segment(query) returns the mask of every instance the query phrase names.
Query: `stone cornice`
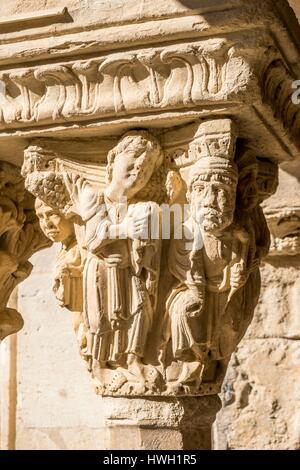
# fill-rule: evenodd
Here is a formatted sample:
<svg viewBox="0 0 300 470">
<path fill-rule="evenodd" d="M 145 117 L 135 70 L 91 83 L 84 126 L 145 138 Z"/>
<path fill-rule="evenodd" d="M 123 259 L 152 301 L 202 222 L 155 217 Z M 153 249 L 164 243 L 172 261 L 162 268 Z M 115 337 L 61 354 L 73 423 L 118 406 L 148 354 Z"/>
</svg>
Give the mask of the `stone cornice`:
<svg viewBox="0 0 300 470">
<path fill-rule="evenodd" d="M 33 68 L 7 70 L 1 73 L 0 78 L 4 92 L 1 99 L 0 128 L 14 128 L 58 122 L 73 121 L 134 113 L 151 112 L 158 110 L 192 107 L 199 103 L 243 102 L 248 99 L 244 87 L 255 87 L 250 66 L 243 58 L 243 51 L 234 42 L 221 39 L 211 39 L 204 41 L 156 48 L 135 50 L 98 57 L 85 61 L 75 61 L 65 63 L 40 65 Z M 243 62 L 243 73 L 236 74 L 237 68 Z"/>
<path fill-rule="evenodd" d="M 111 6 L 103 10 L 104 2 L 94 3 L 102 15 L 85 15 L 84 9 L 73 9 L 65 2 L 73 22 L 18 32 L 18 34 L 0 35 L 0 148 L 7 138 L 13 137 L 17 139 L 58 136 L 65 139 L 76 137 L 85 138 L 121 133 L 132 127 L 160 128 L 181 125 L 210 116 L 232 116 L 237 122 L 240 136 L 252 141 L 254 152 L 281 161 L 296 157 L 299 147 L 299 107 L 291 102 L 292 82 L 298 78 L 299 46 L 296 39 L 297 28 L 293 22 L 288 27 L 288 19 L 296 21 L 286 1 L 277 2 L 267 1 L 262 3 L 255 0 L 199 1 L 186 4 L 171 0 L 163 3 L 162 11 L 156 12 L 150 1 L 146 0 L 142 11 L 138 11 L 134 2 L 128 2 L 122 14 Z M 274 107 L 273 94 L 280 89 L 280 98 Z M 17 161 L 7 153 L 8 161 Z"/>
<path fill-rule="evenodd" d="M 6 34 L 4 29 L 0 35 L 0 66 L 32 61 L 91 54 L 120 49 L 187 39 L 194 40 L 200 37 L 214 37 L 220 35 L 225 36 L 231 33 L 258 29 L 272 34 L 290 64 L 296 64 L 299 60 L 300 43 L 298 39 L 300 30 L 293 12 L 285 0 L 275 3 L 271 0 L 261 2 L 257 0 L 227 0 L 190 2 L 167 0 L 159 11 L 150 0 L 143 1 L 143 8 L 137 12 L 136 4 L 133 0 L 122 6 L 122 1 L 109 8 L 101 2 L 93 4 L 93 15 L 78 8 L 69 9 L 70 20 L 63 23 Z M 9 54 L 7 49 L 9 43 Z"/>
</svg>

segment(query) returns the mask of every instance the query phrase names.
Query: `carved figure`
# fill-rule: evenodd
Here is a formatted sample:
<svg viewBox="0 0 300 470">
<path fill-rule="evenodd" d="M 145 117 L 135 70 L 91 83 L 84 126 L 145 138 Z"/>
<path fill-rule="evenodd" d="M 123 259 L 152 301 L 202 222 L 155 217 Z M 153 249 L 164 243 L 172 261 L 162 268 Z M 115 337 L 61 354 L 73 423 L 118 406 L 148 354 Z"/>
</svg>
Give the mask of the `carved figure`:
<svg viewBox="0 0 300 470">
<path fill-rule="evenodd" d="M 49 245 L 49 241 L 47 240 L 39 229 L 37 219 L 34 213 L 33 206 L 33 201 L 29 194 L 25 191 L 23 178 L 20 176 L 18 168 L 8 163 L 0 162 L 0 300 L 0 340 L 10 334 L 15 333 L 21 329 L 23 325 L 23 320 L 20 314 L 13 308 L 8 308 L 7 303 L 14 288 L 31 273 L 32 265 L 28 260 L 34 252 Z"/>
<path fill-rule="evenodd" d="M 72 312 L 73 320 L 73 325 L 79 344 L 82 355 L 85 356 L 86 340 L 85 328 L 83 317 L 83 288 L 82 283 L 83 261 L 75 235 L 74 226 L 74 217 L 67 218 L 59 211 L 46 203 L 37 197 L 35 204 L 36 213 L 40 222 L 40 226 L 44 234 L 53 242 L 61 242 L 62 246 L 55 263 L 55 273 L 53 289 L 60 306 L 66 308 Z"/>
<path fill-rule="evenodd" d="M 259 262 L 268 249 L 269 235 L 259 204 L 276 186 L 274 168 L 271 162 L 256 158 L 252 151 L 239 142 L 236 150 L 236 134 L 231 120 L 222 119 L 188 126 L 186 134 L 181 130 L 173 144 L 175 153 L 181 140 L 187 158 L 173 159 L 172 142 L 167 135 L 169 156 L 166 160 L 159 140 L 146 130 L 132 130 L 123 135 L 107 156 L 107 165 L 85 162 L 74 162 L 38 144 L 27 149 L 23 170 L 28 190 L 37 197 L 36 210 L 42 229 L 48 238 L 63 243 L 57 259 L 54 290 L 60 304 L 73 312 L 75 330 L 79 340 L 81 352 L 95 381 L 98 393 L 105 395 L 195 395 L 216 392 L 221 381 L 229 358 L 248 326 L 258 299 L 260 281 Z M 170 220 L 170 239 L 163 240 L 165 217 L 163 202 L 167 204 Z M 189 206 L 188 216 L 179 221 L 170 214 L 175 203 L 179 214 L 186 214 L 186 201 Z M 178 239 L 174 234 L 179 226 L 184 237 Z"/>
<path fill-rule="evenodd" d="M 143 359 L 148 334 L 152 325 L 153 315 L 156 306 L 160 259 L 160 241 L 158 237 L 152 238 L 150 232 L 150 219 L 159 225 L 159 205 L 153 201 L 143 201 L 147 196 L 146 186 L 151 183 L 151 179 L 162 164 L 162 152 L 158 141 L 146 131 L 133 131 L 126 134 L 108 155 L 107 178 L 108 185 L 101 197 L 91 191 L 87 182 L 79 178 L 76 182 L 76 195 L 73 189 L 73 201 L 75 206 L 79 207 L 83 198 L 90 207 L 88 220 L 85 219 L 85 241 L 88 255 L 84 271 L 84 309 L 88 330 L 88 340 L 87 353 L 90 357 L 90 367 L 98 377 L 103 377 L 102 369 L 117 369 L 110 384 L 112 390 L 117 390 L 128 381 L 136 381 L 143 385 L 146 380 Z M 105 379 L 101 379 L 104 387 Z M 156 372 L 151 370 L 156 377 Z"/>
</svg>

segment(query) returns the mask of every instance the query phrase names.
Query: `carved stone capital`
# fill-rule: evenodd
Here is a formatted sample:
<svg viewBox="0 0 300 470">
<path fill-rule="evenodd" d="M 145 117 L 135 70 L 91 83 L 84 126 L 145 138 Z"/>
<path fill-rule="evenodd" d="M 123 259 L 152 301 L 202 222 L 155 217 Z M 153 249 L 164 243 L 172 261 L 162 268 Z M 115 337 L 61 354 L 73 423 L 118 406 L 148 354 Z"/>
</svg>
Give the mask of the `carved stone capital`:
<svg viewBox="0 0 300 470">
<path fill-rule="evenodd" d="M 251 149 L 238 136 L 237 128 L 231 119 L 217 117 L 167 131 L 131 130 L 119 138 L 106 141 L 107 151 L 92 164 L 83 159 L 93 147 L 82 147 L 82 158 L 70 159 L 67 143 L 51 141 L 34 141 L 27 147 L 22 171 L 27 189 L 36 197 L 35 206 L 42 230 L 51 241 L 63 243 L 57 259 L 53 290 L 60 304 L 72 311 L 81 354 L 86 361 L 99 394 L 111 396 L 160 396 L 212 395 L 219 392 L 228 361 L 250 322 L 259 296 L 259 263 L 269 248 L 269 233 L 259 204 L 274 192 L 277 184 L 276 164 L 269 160 L 257 158 Z M 99 149 L 104 148 L 99 140 Z"/>
</svg>

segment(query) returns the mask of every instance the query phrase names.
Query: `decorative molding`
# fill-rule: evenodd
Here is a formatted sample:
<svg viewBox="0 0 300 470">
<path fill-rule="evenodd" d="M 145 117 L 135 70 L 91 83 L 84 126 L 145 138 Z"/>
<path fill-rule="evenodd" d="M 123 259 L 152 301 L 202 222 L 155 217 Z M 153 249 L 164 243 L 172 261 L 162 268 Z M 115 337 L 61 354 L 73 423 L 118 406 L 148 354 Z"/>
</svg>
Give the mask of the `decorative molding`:
<svg viewBox="0 0 300 470">
<path fill-rule="evenodd" d="M 287 66 L 281 58 L 277 57 L 270 61 L 269 62 L 262 76 L 263 100 L 271 106 L 275 119 L 281 122 L 288 133 L 292 142 L 294 142 L 300 149 L 300 105 L 293 103 L 292 96 L 295 91 L 293 84 L 297 77 L 293 77 Z"/>
<path fill-rule="evenodd" d="M 266 211 L 266 217 L 271 234 L 271 243 L 269 256 L 291 256 L 300 255 L 300 207 L 294 207 L 286 207 L 284 210 L 282 209 Z"/>
<path fill-rule="evenodd" d="M 69 22 L 70 18 L 67 7 L 59 8 L 48 9 L 43 11 L 31 12 L 27 14 L 24 13 L 15 15 L 11 15 L 8 17 L 0 17 L 0 23 L 1 33 L 5 33 L 17 30 L 24 29 L 35 28 L 50 25 L 54 23 Z"/>
<path fill-rule="evenodd" d="M 28 125 L 89 119 L 134 113 L 152 112 L 158 110 L 187 107 L 191 107 L 204 102 L 223 102 L 232 99 L 237 100 L 240 90 L 243 95 L 250 76 L 248 64 L 237 53 L 232 44 L 222 40 L 209 40 L 185 45 L 168 46 L 163 48 L 111 54 L 110 56 L 61 64 L 49 64 L 25 69 L 2 72 L 0 79 L 3 91 L 0 95 L 0 129 L 17 127 Z M 243 61 L 243 66 L 237 75 L 237 64 L 241 65 Z"/>
</svg>

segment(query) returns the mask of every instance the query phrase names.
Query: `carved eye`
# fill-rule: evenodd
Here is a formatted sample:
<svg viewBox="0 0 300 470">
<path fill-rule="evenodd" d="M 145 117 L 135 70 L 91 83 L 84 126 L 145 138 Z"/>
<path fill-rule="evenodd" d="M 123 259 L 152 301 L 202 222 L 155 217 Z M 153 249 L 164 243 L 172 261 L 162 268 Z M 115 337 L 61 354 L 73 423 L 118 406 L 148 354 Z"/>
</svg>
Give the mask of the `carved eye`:
<svg viewBox="0 0 300 470">
<path fill-rule="evenodd" d="M 127 171 L 131 172 L 129 171 L 131 171 L 136 167 L 134 163 L 132 163 L 127 166 Z"/>
<path fill-rule="evenodd" d="M 204 187 L 203 185 L 199 185 L 194 187 L 194 191 L 198 193 L 199 195 L 202 191 L 203 193 Z"/>
<path fill-rule="evenodd" d="M 228 197 L 228 193 L 222 188 L 220 190 L 219 188 L 218 194 L 219 198 L 223 201 L 226 202 Z"/>
</svg>

